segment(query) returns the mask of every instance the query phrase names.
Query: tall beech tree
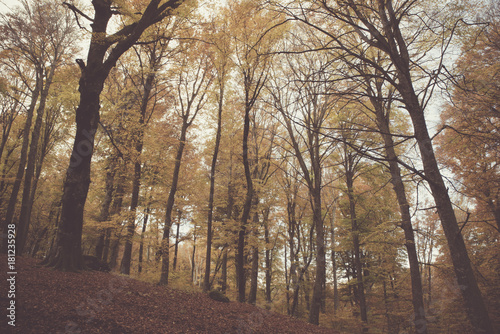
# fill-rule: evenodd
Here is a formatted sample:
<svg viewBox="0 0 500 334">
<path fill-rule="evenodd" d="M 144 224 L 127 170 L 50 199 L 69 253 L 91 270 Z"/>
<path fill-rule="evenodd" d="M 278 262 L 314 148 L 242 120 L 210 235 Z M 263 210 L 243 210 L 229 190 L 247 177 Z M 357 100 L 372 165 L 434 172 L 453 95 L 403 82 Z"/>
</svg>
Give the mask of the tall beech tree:
<svg viewBox="0 0 500 334">
<path fill-rule="evenodd" d="M 109 22 L 114 15 L 120 15 L 126 9 L 116 5 L 110 0 L 92 0 L 94 11 L 93 19 L 70 3 L 65 3 L 76 15 L 80 15 L 91 22 L 92 35 L 86 63 L 80 59 L 76 60 L 81 70 L 81 76 L 79 84 L 80 103 L 76 111 L 76 131 L 71 158 L 67 171 L 62 200 L 62 209 L 59 228 L 55 246 L 47 260 L 48 265 L 61 270 L 77 270 L 83 268 L 81 249 L 81 244 L 83 220 L 83 212 L 90 183 L 90 170 L 95 135 L 99 122 L 100 96 L 105 81 L 109 73 L 121 56 L 135 44 L 145 30 L 150 26 L 173 14 L 173 10 L 179 7 L 184 1 L 168 0 L 170 1 L 150 0 L 143 9 L 132 14 L 127 14 L 126 21 L 129 22 L 121 29 L 111 34 L 107 32 Z"/>
</svg>

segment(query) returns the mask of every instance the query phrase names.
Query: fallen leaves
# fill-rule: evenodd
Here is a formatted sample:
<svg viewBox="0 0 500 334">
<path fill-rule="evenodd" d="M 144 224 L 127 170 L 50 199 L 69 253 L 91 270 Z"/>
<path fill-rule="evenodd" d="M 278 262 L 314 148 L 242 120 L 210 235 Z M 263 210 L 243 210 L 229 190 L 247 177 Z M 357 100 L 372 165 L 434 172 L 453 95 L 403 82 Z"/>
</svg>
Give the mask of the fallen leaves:
<svg viewBox="0 0 500 334">
<path fill-rule="evenodd" d="M 16 328 L 8 326 L 4 318 L 0 326 L 0 332 L 5 333 L 41 334 L 48 333 L 228 333 L 337 333 L 330 329 L 314 326 L 299 320 L 271 312 L 249 305 L 235 302 L 223 303 L 211 299 L 205 294 L 184 292 L 161 287 L 114 274 L 90 271 L 78 273 L 61 272 L 38 266 L 35 260 L 17 257 L 16 262 L 18 269 L 18 293 L 16 297 L 17 313 Z M 0 282 L 1 291 L 5 291 L 6 279 Z M 0 256 L 1 263 L 7 263 L 6 256 Z M 2 298 L 2 310 L 5 303 Z"/>
</svg>

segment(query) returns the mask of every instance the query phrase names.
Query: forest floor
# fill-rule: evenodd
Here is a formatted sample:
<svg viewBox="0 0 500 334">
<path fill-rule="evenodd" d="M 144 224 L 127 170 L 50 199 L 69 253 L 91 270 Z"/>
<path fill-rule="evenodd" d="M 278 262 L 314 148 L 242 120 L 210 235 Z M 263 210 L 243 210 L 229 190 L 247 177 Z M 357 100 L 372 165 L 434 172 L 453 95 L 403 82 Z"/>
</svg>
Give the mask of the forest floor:
<svg viewBox="0 0 500 334">
<path fill-rule="evenodd" d="M 61 272 L 39 266 L 37 260 L 20 257 L 16 257 L 15 298 L 8 297 L 8 290 L 12 287 L 7 279 L 7 257 L 1 254 L 0 259 L 2 269 L 0 287 L 1 314 L 0 333 L 44 334 L 49 333 L 114 333 L 118 334 L 133 333 L 304 333 L 337 333 L 330 329 L 311 325 L 306 322 L 268 311 L 251 305 L 235 302 L 224 303 L 213 300 L 203 293 L 190 293 L 159 286 L 115 274 L 94 271 L 70 272 Z M 15 327 L 6 324 L 10 320 L 6 315 L 10 300 L 15 300 Z"/>
</svg>

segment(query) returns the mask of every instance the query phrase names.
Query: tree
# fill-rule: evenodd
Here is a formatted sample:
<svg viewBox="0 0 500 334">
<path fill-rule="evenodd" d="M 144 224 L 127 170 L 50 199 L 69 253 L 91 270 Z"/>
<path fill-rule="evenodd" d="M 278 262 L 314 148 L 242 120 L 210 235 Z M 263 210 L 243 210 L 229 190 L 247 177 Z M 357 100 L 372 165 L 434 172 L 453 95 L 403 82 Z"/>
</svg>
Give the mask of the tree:
<svg viewBox="0 0 500 334">
<path fill-rule="evenodd" d="M 173 10 L 181 5 L 182 1 L 169 1 L 151 0 L 143 10 L 141 15 L 137 14 L 129 14 L 129 23 L 113 34 L 107 34 L 108 23 L 113 16 L 119 14 L 123 8 L 114 8 L 111 0 L 93 0 L 94 17 L 91 18 L 69 3 L 65 4 L 78 15 L 82 15 L 91 22 L 92 34 L 86 65 L 82 59 L 76 60 L 81 70 L 81 76 L 79 84 L 80 103 L 76 111 L 76 132 L 69 166 L 67 171 L 62 200 L 62 208 L 60 225 L 54 250 L 49 256 L 47 261 L 48 265 L 61 270 L 77 270 L 82 268 L 81 245 L 84 207 L 88 192 L 90 181 L 90 169 L 95 135 L 99 121 L 100 97 L 104 83 L 109 73 L 123 53 L 130 49 L 148 27 L 171 15 Z"/>
<path fill-rule="evenodd" d="M 210 170 L 210 185 L 208 205 L 207 224 L 207 239 L 205 265 L 204 290 L 209 292 L 210 288 L 211 256 L 212 244 L 212 234 L 213 230 L 212 226 L 214 205 L 215 185 L 215 176 L 220 144 L 221 140 L 224 103 L 226 88 L 226 81 L 228 80 L 230 68 L 230 57 L 231 48 L 228 34 L 226 32 L 227 26 L 227 22 L 213 22 L 213 26 L 214 33 L 209 36 L 213 36 L 211 41 L 213 49 L 211 59 L 216 75 L 217 90 L 216 94 L 218 112 L 217 113 L 217 123 L 215 143 Z"/>
<path fill-rule="evenodd" d="M 214 78 L 211 62 L 206 53 L 206 47 L 199 42 L 188 46 L 192 53 L 192 57 L 184 57 L 178 60 L 177 68 L 173 75 L 175 78 L 175 87 L 177 91 L 176 104 L 176 113 L 182 122 L 170 189 L 166 205 L 165 216 L 164 230 L 161 248 L 162 261 L 161 270 L 161 274 L 159 284 L 164 285 L 168 284 L 169 268 L 169 247 L 170 230 L 172 223 L 172 216 L 179 179 L 181 163 L 187 139 L 187 130 L 192 124 L 198 114 L 203 108 L 206 102 L 208 90 Z"/>
</svg>

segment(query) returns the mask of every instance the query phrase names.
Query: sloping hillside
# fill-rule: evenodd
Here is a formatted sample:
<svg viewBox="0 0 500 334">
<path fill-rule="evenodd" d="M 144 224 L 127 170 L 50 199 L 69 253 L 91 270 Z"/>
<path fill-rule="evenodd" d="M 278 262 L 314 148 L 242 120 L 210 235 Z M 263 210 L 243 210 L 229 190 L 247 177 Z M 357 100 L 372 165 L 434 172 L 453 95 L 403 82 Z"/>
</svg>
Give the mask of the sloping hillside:
<svg viewBox="0 0 500 334">
<path fill-rule="evenodd" d="M 117 333 L 308 333 L 336 333 L 332 330 L 310 325 L 304 322 L 248 305 L 235 302 L 225 303 L 214 301 L 204 294 L 192 294 L 150 284 L 113 274 L 92 271 L 77 273 L 65 273 L 37 266 L 36 260 L 17 257 L 16 262 L 17 272 L 15 286 L 15 327 L 9 326 L 4 313 L 11 302 L 7 295 L 10 285 L 5 277 L 7 260 L 6 256 L 0 256 L 0 260 L 2 264 L 1 295 L 2 318 L 0 328 L 0 333 Z"/>
</svg>

